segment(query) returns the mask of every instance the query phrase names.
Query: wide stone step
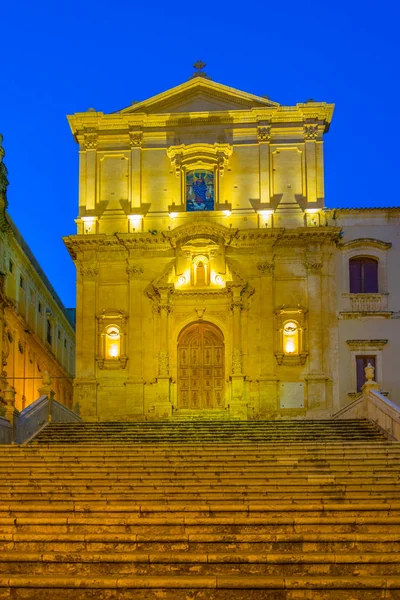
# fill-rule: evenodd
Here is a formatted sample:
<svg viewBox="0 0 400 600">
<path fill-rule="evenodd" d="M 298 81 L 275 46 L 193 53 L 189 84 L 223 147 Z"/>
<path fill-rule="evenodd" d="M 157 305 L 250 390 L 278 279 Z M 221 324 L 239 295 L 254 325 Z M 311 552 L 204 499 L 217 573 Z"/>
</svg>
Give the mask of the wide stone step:
<svg viewBox="0 0 400 600">
<path fill-rule="evenodd" d="M 285 577 L 311 575 L 338 577 L 359 576 L 361 570 L 368 568 L 369 575 L 398 575 L 400 568 L 400 553 L 367 553 L 362 555 L 355 553 L 318 553 L 314 552 L 293 554 L 287 553 L 204 553 L 170 552 L 167 557 L 164 553 L 98 553 L 84 552 L 68 553 L 34 552 L 18 553 L 14 552 L 0 553 L 0 574 L 21 575 L 83 576 L 88 577 L 98 576 L 155 575 L 190 575 L 195 571 L 195 575 L 241 574 L 246 577 L 250 575 L 261 575 Z"/>
<path fill-rule="evenodd" d="M 400 576 L 384 576 L 332 577 L 328 576 L 284 577 L 252 575 L 215 575 L 201 576 L 197 575 L 179 576 L 174 575 L 154 576 L 88 577 L 79 578 L 68 576 L 32 576 L 2 574 L 0 578 L 0 593 L 2 589 L 9 589 L 9 595 L 0 595 L 1 598 L 27 598 L 26 593 L 36 592 L 38 598 L 45 595 L 48 600 L 59 599 L 87 600 L 89 598 L 126 600 L 132 598 L 133 592 L 135 600 L 154 599 L 159 598 L 161 590 L 167 591 L 160 596 L 168 599 L 187 600 L 189 590 L 203 591 L 208 597 L 218 600 L 260 598 L 271 600 L 285 600 L 313 598 L 322 598 L 329 600 L 353 599 L 374 600 L 378 598 L 392 599 L 399 598 L 397 593 L 400 588 Z"/>
<path fill-rule="evenodd" d="M 375 533 L 302 533 L 236 534 L 226 533 L 222 534 L 202 533 L 163 533 L 150 531 L 144 534 L 126 533 L 6 533 L 0 534 L 0 551 L 31 552 L 57 551 L 70 552 L 82 551 L 103 552 L 128 552 L 139 551 L 168 553 L 173 551 L 204 552 L 280 552 L 350 552 L 400 552 L 400 535 L 396 533 L 380 534 L 378 539 Z"/>
</svg>

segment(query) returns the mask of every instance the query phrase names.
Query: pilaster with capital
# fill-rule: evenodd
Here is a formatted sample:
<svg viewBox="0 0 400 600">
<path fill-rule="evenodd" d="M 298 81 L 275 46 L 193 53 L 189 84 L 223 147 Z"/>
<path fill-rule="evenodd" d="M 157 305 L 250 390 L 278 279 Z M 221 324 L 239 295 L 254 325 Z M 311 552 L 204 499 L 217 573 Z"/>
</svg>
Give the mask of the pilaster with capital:
<svg viewBox="0 0 400 600">
<path fill-rule="evenodd" d="M 95 261 L 81 263 L 78 267 L 77 290 L 77 314 L 79 317 L 77 321 L 76 334 L 76 344 L 77 352 L 76 356 L 77 366 L 77 371 L 82 377 L 89 378 L 95 377 L 96 324 L 97 300 L 97 287 L 98 267 Z"/>
<path fill-rule="evenodd" d="M 174 290 L 173 285 L 167 284 L 157 288 L 156 304 L 155 307 L 156 311 L 159 316 L 159 341 L 158 364 L 158 378 L 169 378 L 170 373 L 169 358 L 169 315 L 172 309 L 171 301 Z"/>
<path fill-rule="evenodd" d="M 126 270 L 128 278 L 128 299 L 129 321 L 128 344 L 128 379 L 125 385 L 127 393 L 126 403 L 128 414 L 143 414 L 143 350 L 142 343 L 143 309 L 142 304 L 144 283 L 143 278 L 144 269 L 139 263 L 128 260 Z"/>
<path fill-rule="evenodd" d="M 318 198 L 317 193 L 317 141 L 319 137 L 318 124 L 306 123 L 304 126 L 305 154 L 306 162 L 306 175 L 307 197 L 307 202 L 312 203 L 316 202 Z"/>
<path fill-rule="evenodd" d="M 142 131 L 132 130 L 129 133 L 130 155 L 130 183 L 129 188 L 130 192 L 130 205 L 132 213 L 133 213 L 139 209 L 141 205 L 141 187 L 142 155 L 143 135 Z"/>
<path fill-rule="evenodd" d="M 321 256 L 310 256 L 306 258 L 305 267 L 307 275 L 308 315 L 309 343 L 309 365 L 308 374 L 306 378 L 308 391 L 308 410 L 312 412 L 318 411 L 322 411 L 326 409 L 326 386 L 327 378 L 324 372 L 323 339 L 323 308 L 324 300 L 322 297 L 322 281 L 323 261 Z"/>
<path fill-rule="evenodd" d="M 83 140 L 81 144 L 81 148 L 84 152 L 81 152 L 81 171 L 80 180 L 85 182 L 85 189 L 83 190 L 84 194 L 84 198 L 80 198 L 80 205 L 85 207 L 86 211 L 95 209 L 96 203 L 97 166 L 97 157 L 98 135 L 97 130 L 88 128 L 83 133 Z"/>
<path fill-rule="evenodd" d="M 232 314 L 232 375 L 243 375 L 243 362 L 241 338 L 241 324 L 242 300 L 240 295 L 240 291 L 236 288 L 234 288 L 231 306 Z"/>
<path fill-rule="evenodd" d="M 277 399 L 276 366 L 274 355 L 274 296 L 273 279 L 275 268 L 274 260 L 264 260 L 257 263 L 257 268 L 259 275 L 259 288 L 260 292 L 259 296 L 260 332 L 260 356 L 261 354 L 259 383 L 260 389 L 260 407 L 261 413 L 269 413 L 276 410 Z"/>
<path fill-rule="evenodd" d="M 259 146 L 259 170 L 260 192 L 260 202 L 262 205 L 270 203 L 270 151 L 271 129 L 270 125 L 258 126 L 257 133 L 257 138 Z"/>
</svg>

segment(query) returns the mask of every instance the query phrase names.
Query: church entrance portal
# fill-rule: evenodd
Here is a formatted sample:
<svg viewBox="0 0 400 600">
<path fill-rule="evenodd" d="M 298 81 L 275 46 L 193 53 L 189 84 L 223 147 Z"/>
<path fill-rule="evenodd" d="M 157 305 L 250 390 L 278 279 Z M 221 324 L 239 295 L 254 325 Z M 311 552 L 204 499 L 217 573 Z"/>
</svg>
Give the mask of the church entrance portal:
<svg viewBox="0 0 400 600">
<path fill-rule="evenodd" d="M 222 409 L 224 405 L 224 342 L 222 332 L 213 324 L 206 322 L 201 322 L 188 326 L 180 332 L 178 343 L 178 408 L 197 409 Z"/>
</svg>

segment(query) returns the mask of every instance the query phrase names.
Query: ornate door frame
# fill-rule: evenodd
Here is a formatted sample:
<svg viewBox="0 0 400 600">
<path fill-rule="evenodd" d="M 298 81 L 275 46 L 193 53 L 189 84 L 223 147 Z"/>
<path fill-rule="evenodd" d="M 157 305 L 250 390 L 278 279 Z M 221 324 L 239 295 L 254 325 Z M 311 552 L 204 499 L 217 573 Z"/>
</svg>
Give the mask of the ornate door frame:
<svg viewBox="0 0 400 600">
<path fill-rule="evenodd" d="M 219 409 L 224 409 L 224 379 L 225 346 L 223 333 L 216 325 L 210 322 L 201 320 L 190 324 L 183 328 L 178 336 L 177 347 L 178 371 L 178 409 L 192 409 L 196 410 Z"/>
</svg>

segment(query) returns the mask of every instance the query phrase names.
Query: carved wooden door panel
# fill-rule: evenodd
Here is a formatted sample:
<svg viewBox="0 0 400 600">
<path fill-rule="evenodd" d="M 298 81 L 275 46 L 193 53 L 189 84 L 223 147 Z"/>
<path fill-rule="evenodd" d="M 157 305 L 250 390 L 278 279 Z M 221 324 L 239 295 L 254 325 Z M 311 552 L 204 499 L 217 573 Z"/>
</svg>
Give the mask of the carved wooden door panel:
<svg viewBox="0 0 400 600">
<path fill-rule="evenodd" d="M 178 408 L 203 409 L 223 408 L 224 402 L 224 346 L 222 333 L 217 327 L 209 323 L 197 323 L 184 329 L 179 336 L 178 345 Z"/>
</svg>

